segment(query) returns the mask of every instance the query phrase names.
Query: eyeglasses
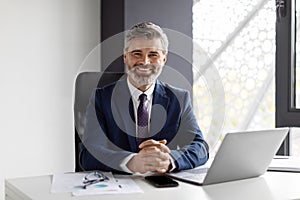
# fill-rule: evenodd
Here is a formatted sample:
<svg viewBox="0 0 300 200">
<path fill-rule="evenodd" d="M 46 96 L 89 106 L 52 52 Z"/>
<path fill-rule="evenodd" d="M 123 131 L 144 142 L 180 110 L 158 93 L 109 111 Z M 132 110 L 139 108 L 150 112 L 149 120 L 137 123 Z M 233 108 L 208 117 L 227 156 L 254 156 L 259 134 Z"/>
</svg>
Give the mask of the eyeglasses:
<svg viewBox="0 0 300 200">
<path fill-rule="evenodd" d="M 98 171 L 94 171 L 86 175 L 83 179 L 83 189 L 86 189 L 87 187 L 87 186 L 100 182 L 107 180 L 109 180 L 109 178 L 102 173 Z"/>
</svg>

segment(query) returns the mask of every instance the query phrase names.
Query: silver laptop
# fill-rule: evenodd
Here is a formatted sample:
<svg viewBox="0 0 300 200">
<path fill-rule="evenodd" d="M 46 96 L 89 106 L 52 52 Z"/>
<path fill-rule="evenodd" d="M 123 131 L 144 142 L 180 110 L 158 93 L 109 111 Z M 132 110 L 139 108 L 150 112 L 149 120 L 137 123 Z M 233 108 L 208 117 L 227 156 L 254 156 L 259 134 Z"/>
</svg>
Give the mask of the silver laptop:
<svg viewBox="0 0 300 200">
<path fill-rule="evenodd" d="M 175 173 L 168 173 L 167 175 L 173 178 L 198 185 L 206 185 L 255 177 L 264 174 L 273 158 L 287 134 L 289 130 L 288 128 L 275 128 L 277 129 L 254 131 L 227 133 L 216 155 L 209 168 L 202 168 L 202 167 L 189 170 L 185 170 Z"/>
</svg>

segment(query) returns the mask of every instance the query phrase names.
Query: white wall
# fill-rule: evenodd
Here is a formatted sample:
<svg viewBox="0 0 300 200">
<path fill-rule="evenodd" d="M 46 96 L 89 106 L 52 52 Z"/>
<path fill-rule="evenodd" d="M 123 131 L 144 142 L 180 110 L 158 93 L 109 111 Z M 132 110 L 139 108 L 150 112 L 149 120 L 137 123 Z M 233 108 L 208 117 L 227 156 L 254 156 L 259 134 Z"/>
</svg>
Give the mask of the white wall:
<svg viewBox="0 0 300 200">
<path fill-rule="evenodd" d="M 4 179 L 25 176 L 33 176 L 74 170 L 72 94 L 74 79 L 85 56 L 99 43 L 100 29 L 100 0 L 0 0 L 0 133 L 0 199 L 4 198 Z"/>
</svg>

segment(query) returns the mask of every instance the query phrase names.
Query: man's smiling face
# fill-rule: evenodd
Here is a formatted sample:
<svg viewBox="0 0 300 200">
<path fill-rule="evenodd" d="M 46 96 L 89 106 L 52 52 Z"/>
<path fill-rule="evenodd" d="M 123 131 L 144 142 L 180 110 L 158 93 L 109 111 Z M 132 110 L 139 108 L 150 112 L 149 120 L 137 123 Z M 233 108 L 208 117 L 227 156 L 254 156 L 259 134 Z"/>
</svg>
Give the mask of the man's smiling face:
<svg viewBox="0 0 300 200">
<path fill-rule="evenodd" d="M 149 88 L 155 81 L 160 74 L 164 65 L 165 65 L 167 58 L 167 54 L 163 52 L 162 47 L 161 40 L 157 38 L 152 39 L 137 38 L 130 40 L 129 46 L 126 52 L 124 52 L 124 62 L 126 65 L 126 69 L 129 79 L 132 84 L 138 88 L 143 87 Z"/>
</svg>

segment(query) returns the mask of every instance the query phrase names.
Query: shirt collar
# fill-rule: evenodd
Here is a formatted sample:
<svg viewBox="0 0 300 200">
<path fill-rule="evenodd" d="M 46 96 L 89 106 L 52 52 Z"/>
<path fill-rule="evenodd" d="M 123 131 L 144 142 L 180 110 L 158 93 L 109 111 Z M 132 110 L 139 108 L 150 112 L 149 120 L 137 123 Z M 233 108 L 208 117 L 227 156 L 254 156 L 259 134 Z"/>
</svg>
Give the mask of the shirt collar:
<svg viewBox="0 0 300 200">
<path fill-rule="evenodd" d="M 147 99 L 149 100 L 152 96 L 154 91 L 155 83 L 150 86 L 150 88 L 144 92 L 141 91 L 134 86 L 130 83 L 129 78 L 127 78 L 127 82 L 132 98 L 136 101 L 138 101 L 140 95 L 143 93 L 147 95 Z"/>
</svg>

